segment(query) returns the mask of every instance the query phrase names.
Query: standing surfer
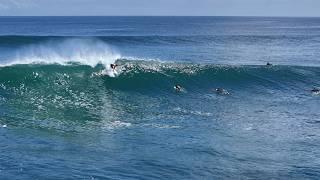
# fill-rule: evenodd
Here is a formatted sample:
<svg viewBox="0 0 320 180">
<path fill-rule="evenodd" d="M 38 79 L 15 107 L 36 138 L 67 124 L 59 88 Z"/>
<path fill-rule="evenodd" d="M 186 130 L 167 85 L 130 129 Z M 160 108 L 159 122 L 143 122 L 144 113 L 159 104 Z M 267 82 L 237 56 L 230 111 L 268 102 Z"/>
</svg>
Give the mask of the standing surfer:
<svg viewBox="0 0 320 180">
<path fill-rule="evenodd" d="M 116 64 L 110 64 L 111 69 L 114 71 L 118 65 Z"/>
</svg>

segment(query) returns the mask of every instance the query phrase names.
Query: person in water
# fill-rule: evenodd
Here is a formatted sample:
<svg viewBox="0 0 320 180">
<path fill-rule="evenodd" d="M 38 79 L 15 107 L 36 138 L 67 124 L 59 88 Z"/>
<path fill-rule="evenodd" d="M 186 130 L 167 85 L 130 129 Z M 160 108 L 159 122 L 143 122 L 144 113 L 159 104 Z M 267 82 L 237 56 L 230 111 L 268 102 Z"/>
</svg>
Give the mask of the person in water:
<svg viewBox="0 0 320 180">
<path fill-rule="evenodd" d="M 181 92 L 183 90 L 182 86 L 181 86 L 177 84 L 174 86 L 174 88 L 176 91 L 177 92 Z"/>
<path fill-rule="evenodd" d="M 310 91 L 314 94 L 318 94 L 316 95 L 320 94 L 320 89 L 318 88 L 314 88 Z"/>
<path fill-rule="evenodd" d="M 111 69 L 115 70 L 118 65 L 116 64 L 110 64 Z"/>
<path fill-rule="evenodd" d="M 268 62 L 267 63 L 266 65 L 268 66 L 272 66 L 272 64 Z"/>
<path fill-rule="evenodd" d="M 216 88 L 215 91 L 217 94 L 225 95 L 229 95 L 230 93 L 226 90 L 222 88 Z"/>
</svg>

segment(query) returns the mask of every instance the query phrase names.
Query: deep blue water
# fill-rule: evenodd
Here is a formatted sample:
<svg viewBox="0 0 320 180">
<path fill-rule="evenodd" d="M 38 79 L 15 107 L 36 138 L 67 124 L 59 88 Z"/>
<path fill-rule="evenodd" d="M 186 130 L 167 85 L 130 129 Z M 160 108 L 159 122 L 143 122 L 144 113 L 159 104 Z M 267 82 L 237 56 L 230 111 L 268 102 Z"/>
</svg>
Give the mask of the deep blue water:
<svg viewBox="0 0 320 180">
<path fill-rule="evenodd" d="M 320 18 L 216 17 L 0 17 L 0 179 L 278 179 L 320 179 L 320 96 L 310 91 L 320 86 Z M 219 86 L 231 94 L 221 94 L 214 92 Z M 173 87 L 177 83 L 183 87 L 183 92 L 176 92 Z M 109 66 L 112 62 L 119 65 L 114 73 Z M 268 61 L 274 66 L 265 66 Z"/>
</svg>

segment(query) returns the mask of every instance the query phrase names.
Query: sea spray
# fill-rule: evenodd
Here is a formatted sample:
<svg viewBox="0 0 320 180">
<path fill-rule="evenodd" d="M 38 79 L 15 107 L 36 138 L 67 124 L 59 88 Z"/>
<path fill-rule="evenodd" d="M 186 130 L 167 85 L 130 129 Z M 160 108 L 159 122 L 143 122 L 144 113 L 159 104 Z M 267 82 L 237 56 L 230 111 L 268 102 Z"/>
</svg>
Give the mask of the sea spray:
<svg viewBox="0 0 320 180">
<path fill-rule="evenodd" d="M 34 63 L 43 64 L 59 64 L 66 65 L 72 63 L 77 63 L 85 65 L 89 65 L 93 67 L 98 64 L 102 64 L 106 67 L 109 67 L 109 64 L 113 63 L 122 56 L 114 49 L 107 44 L 97 39 L 92 38 L 88 39 L 75 38 L 71 38 L 59 41 L 48 41 L 44 43 L 29 45 L 23 47 L 17 50 L 15 58 L 5 61 L 1 66 L 6 66 L 16 64 L 30 64 Z"/>
</svg>

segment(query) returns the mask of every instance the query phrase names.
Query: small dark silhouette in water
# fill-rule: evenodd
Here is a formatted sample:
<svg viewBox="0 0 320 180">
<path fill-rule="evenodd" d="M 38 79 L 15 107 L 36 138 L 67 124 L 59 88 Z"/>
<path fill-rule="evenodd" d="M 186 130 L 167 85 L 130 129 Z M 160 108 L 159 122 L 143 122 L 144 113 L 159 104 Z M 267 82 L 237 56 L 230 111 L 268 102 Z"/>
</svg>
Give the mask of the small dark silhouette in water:
<svg viewBox="0 0 320 180">
<path fill-rule="evenodd" d="M 111 69 L 115 70 L 118 65 L 116 64 L 110 64 Z"/>
<path fill-rule="evenodd" d="M 311 91 L 312 93 L 316 95 L 320 95 L 320 89 L 318 88 L 313 88 Z"/>
<path fill-rule="evenodd" d="M 176 91 L 177 92 L 181 92 L 183 89 L 181 85 L 177 84 L 174 86 L 174 88 Z"/>
<path fill-rule="evenodd" d="M 224 95 L 229 95 L 230 93 L 226 90 L 222 88 L 216 88 L 215 91 L 217 94 Z"/>
<path fill-rule="evenodd" d="M 268 66 L 272 66 L 272 64 L 268 62 L 267 63 L 266 65 Z"/>
</svg>

